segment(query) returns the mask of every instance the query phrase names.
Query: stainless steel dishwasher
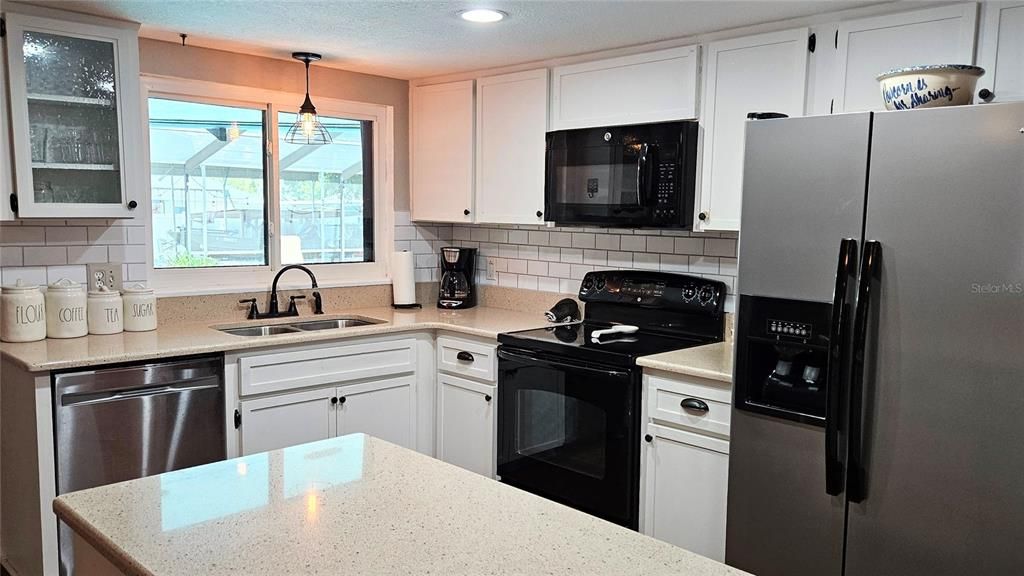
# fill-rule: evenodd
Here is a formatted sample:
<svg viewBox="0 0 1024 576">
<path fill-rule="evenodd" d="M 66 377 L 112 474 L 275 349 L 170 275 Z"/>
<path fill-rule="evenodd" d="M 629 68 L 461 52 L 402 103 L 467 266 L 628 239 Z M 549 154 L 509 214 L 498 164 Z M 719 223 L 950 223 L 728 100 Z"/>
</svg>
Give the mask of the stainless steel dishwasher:
<svg viewBox="0 0 1024 576">
<path fill-rule="evenodd" d="M 58 495 L 66 493 L 222 460 L 226 457 L 223 358 L 210 356 L 78 372 L 54 374 L 55 426 Z M 63 523 L 60 527 L 60 572 L 64 575 L 73 575 L 72 533 Z"/>
</svg>

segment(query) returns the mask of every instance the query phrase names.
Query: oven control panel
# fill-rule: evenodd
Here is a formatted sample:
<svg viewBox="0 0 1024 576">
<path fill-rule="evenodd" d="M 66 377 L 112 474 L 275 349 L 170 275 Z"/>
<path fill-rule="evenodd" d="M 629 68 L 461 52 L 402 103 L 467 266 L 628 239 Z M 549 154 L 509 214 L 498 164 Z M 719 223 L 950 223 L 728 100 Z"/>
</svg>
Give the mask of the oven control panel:
<svg viewBox="0 0 1024 576">
<path fill-rule="evenodd" d="M 649 272 L 628 270 L 614 271 L 596 271 L 587 273 L 581 283 L 579 298 L 585 302 L 599 302 L 681 310 L 699 310 L 709 312 L 722 312 L 727 291 L 724 283 L 693 276 L 658 272 Z"/>
</svg>

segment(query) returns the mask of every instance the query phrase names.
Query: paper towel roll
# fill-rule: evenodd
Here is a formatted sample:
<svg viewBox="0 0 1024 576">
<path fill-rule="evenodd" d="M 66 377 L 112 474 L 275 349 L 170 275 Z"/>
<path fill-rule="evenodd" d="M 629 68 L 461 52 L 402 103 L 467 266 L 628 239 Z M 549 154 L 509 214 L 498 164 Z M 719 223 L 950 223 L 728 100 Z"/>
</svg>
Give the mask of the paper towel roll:
<svg viewBox="0 0 1024 576">
<path fill-rule="evenodd" d="M 414 254 L 409 251 L 402 251 L 393 253 L 392 262 L 392 278 L 393 296 L 394 304 L 399 305 L 404 305 L 416 303 L 416 291 L 414 271 Z"/>
</svg>

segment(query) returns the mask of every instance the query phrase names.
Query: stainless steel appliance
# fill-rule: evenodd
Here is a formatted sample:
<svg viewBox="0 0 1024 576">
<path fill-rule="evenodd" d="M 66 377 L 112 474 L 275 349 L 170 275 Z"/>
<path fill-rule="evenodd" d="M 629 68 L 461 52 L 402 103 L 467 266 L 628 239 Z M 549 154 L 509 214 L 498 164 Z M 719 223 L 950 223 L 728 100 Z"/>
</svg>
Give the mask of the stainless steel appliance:
<svg viewBox="0 0 1024 576">
<path fill-rule="evenodd" d="M 747 124 L 734 401 L 731 434 L 726 562 L 761 576 L 827 576 L 1017 574 L 1024 565 L 1024 550 L 1011 535 L 1024 534 L 1024 451 L 1020 446 L 1024 390 L 1024 104 L 997 104 L 921 110 L 758 121 Z"/>
<path fill-rule="evenodd" d="M 663 123 L 556 131 L 547 133 L 545 200 L 545 220 L 565 224 L 584 224 L 593 226 L 646 227 L 689 229 L 693 224 L 698 125 L 695 120 Z"/>
<path fill-rule="evenodd" d="M 635 363 L 637 357 L 723 340 L 725 285 L 720 282 L 675 274 L 634 271 L 589 272 L 582 281 L 579 298 L 586 303 L 584 321 L 499 335 L 498 472 L 501 481 L 633 529 L 638 527 L 639 496 L 641 371 Z"/>
<path fill-rule="evenodd" d="M 477 250 L 473 248 L 443 247 L 440 251 L 440 282 L 437 308 L 458 309 L 470 308 L 476 305 L 477 297 L 474 276 Z"/>
<path fill-rule="evenodd" d="M 57 493 L 62 494 L 221 460 L 226 457 L 223 358 L 218 356 L 175 360 L 153 364 L 132 365 L 79 372 L 57 373 L 54 378 L 56 455 L 57 459 Z M 60 569 L 62 574 L 73 574 L 72 532 L 62 524 L 60 528 Z"/>
</svg>

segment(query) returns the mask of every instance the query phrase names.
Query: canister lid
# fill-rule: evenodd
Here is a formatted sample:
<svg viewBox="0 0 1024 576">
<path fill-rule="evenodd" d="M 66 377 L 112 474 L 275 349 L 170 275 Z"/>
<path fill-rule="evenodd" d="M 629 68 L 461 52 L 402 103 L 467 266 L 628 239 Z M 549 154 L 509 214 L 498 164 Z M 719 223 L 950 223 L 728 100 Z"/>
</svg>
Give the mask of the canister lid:
<svg viewBox="0 0 1024 576">
<path fill-rule="evenodd" d="M 48 291 L 62 291 L 66 292 L 82 290 L 82 285 L 74 281 L 67 278 L 62 278 L 57 281 L 48 285 Z"/>
<path fill-rule="evenodd" d="M 39 286 L 34 284 L 28 284 L 24 283 L 23 279 L 19 278 L 13 285 L 2 286 L 2 292 L 19 292 L 38 291 Z"/>
<path fill-rule="evenodd" d="M 94 291 L 92 290 L 87 293 L 90 298 L 107 298 L 120 297 L 120 292 L 115 290 L 115 291 L 110 290 L 105 286 L 100 286 L 99 289 Z"/>
<path fill-rule="evenodd" d="M 137 294 L 152 294 L 154 290 L 145 286 L 144 284 L 140 283 L 135 283 L 128 286 L 123 286 L 122 290 L 124 293 Z"/>
</svg>

